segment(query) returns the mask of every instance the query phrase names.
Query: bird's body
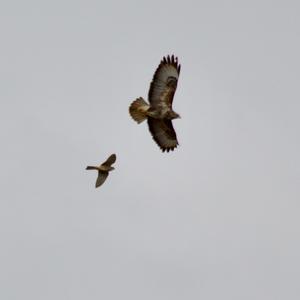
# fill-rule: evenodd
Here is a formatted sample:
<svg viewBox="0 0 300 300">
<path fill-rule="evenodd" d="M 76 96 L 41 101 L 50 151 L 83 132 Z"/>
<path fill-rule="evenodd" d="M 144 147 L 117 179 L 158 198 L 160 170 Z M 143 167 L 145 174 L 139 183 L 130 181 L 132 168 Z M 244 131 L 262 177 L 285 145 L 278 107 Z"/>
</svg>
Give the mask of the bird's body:
<svg viewBox="0 0 300 300">
<path fill-rule="evenodd" d="M 175 130 L 172 125 L 172 120 L 180 117 L 172 108 L 173 97 L 175 93 L 180 72 L 180 66 L 177 59 L 172 55 L 163 58 L 154 75 L 151 83 L 148 96 L 149 104 L 141 97 L 132 102 L 129 108 L 129 112 L 133 119 L 138 123 L 140 123 L 147 119 L 148 123 L 148 126 L 153 138 L 163 152 L 173 150 L 177 147 L 178 143 Z"/>
<path fill-rule="evenodd" d="M 110 171 L 114 170 L 114 167 L 110 166 L 116 161 L 116 155 L 114 154 L 112 154 L 105 162 L 98 166 L 88 166 L 87 165 L 86 170 L 96 170 L 98 171 L 98 175 L 95 186 L 96 188 L 102 185 L 105 181 Z"/>
</svg>

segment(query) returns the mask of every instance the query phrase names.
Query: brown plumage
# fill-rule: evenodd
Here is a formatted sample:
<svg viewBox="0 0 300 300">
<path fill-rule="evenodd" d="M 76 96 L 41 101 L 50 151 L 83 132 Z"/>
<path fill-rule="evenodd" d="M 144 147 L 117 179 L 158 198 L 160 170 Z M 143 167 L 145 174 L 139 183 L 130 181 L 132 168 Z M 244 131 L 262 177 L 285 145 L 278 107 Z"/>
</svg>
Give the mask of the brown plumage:
<svg viewBox="0 0 300 300">
<path fill-rule="evenodd" d="M 114 167 L 110 166 L 115 163 L 116 159 L 116 155 L 114 154 L 113 154 L 109 156 L 109 157 L 106 161 L 99 166 L 88 166 L 87 165 L 86 170 L 96 170 L 98 171 L 98 175 L 95 186 L 96 188 L 102 185 L 105 181 L 110 171 L 114 170 Z"/>
<path fill-rule="evenodd" d="M 172 124 L 172 120 L 180 117 L 177 113 L 173 111 L 172 106 L 174 95 L 175 93 L 180 72 L 180 66 L 178 63 L 178 59 L 172 55 L 163 58 L 155 72 L 151 83 L 148 95 L 149 104 L 141 97 L 132 102 L 129 108 L 129 112 L 132 118 L 138 123 L 140 123 L 147 119 L 149 129 L 155 142 L 156 142 L 163 152 L 173 150 L 177 147 L 178 143 L 177 136 Z"/>
</svg>

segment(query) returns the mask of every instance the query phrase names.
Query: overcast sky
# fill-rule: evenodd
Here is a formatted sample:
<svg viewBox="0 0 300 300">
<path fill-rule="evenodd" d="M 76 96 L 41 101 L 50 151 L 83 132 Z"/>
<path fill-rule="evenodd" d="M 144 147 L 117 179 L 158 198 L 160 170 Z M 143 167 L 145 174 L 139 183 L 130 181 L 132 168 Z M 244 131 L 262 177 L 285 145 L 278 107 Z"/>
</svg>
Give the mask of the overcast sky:
<svg viewBox="0 0 300 300">
<path fill-rule="evenodd" d="M 67 0 L 29 1 L 5 1 L 0 4 L 0 100 L 1 167 L 0 214 L 0 298 L 7 300 L 120 300 L 220 300 L 300 300 L 300 158 L 299 130 L 300 26 L 298 1 L 115 1 L 75 1 Z M 173 105 L 182 118 L 174 121 L 180 145 L 173 153 L 162 153 L 151 137 L 146 122 L 138 125 L 128 115 L 128 106 L 137 96 L 147 97 L 149 85 L 155 70 L 163 56 L 169 54 L 177 55 L 182 68 Z M 102 163 L 112 152 L 117 154 L 116 170 L 112 172 L 103 186 L 95 190 L 96 172 L 85 171 L 86 165 Z"/>
</svg>

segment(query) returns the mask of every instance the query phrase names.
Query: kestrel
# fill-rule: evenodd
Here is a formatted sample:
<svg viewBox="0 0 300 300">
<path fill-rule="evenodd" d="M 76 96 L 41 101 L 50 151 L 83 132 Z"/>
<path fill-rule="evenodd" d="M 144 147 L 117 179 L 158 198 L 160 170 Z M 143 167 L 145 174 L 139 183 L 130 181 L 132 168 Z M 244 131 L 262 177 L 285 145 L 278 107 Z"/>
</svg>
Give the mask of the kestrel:
<svg viewBox="0 0 300 300">
<path fill-rule="evenodd" d="M 96 170 L 98 171 L 98 175 L 95 186 L 96 188 L 102 185 L 105 181 L 110 171 L 114 170 L 114 167 L 110 166 L 115 163 L 116 159 L 116 154 L 113 154 L 109 156 L 109 157 L 106 161 L 99 166 L 88 166 L 87 165 L 86 170 Z"/>
</svg>

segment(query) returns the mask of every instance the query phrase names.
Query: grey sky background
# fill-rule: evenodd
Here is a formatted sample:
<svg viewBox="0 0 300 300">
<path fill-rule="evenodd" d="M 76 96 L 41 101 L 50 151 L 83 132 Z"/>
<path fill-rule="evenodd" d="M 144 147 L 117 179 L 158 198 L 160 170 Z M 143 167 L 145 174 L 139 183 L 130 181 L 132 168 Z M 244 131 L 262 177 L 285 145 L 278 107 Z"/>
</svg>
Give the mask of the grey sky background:
<svg viewBox="0 0 300 300">
<path fill-rule="evenodd" d="M 29 1 L 7 1 L 0 4 L 0 94 L 1 100 L 0 123 L 1 142 L 0 261 L 0 298 L 8 300 L 121 299 L 162 299 L 295 300 L 300 298 L 300 234 L 299 206 L 300 195 L 299 122 L 300 35 L 299 4 L 295 1 L 106 1 Z M 173 53 L 178 56 L 182 69 L 173 107 L 183 118 L 174 122 L 180 145 L 173 153 L 163 154 L 152 140 L 146 124 L 137 125 L 128 115 L 128 105 L 138 96 L 146 97 L 152 76 L 162 57 Z M 101 188 L 94 189 L 96 173 L 84 171 L 87 164 L 98 164 L 114 151 L 117 155 L 116 169 Z"/>
</svg>

